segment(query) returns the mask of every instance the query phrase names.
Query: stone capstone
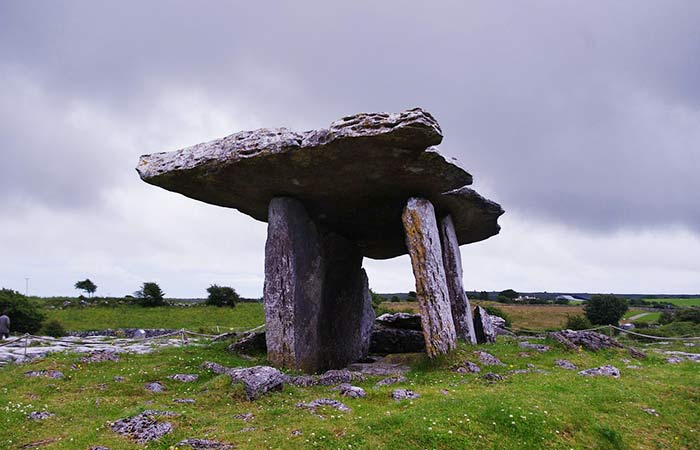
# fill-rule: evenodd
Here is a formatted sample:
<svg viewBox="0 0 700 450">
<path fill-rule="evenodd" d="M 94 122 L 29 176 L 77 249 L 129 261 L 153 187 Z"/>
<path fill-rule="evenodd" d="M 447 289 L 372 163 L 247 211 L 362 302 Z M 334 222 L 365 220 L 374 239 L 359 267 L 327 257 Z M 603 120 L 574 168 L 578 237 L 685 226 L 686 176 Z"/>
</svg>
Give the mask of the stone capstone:
<svg viewBox="0 0 700 450">
<path fill-rule="evenodd" d="M 466 186 L 472 183 L 472 176 L 453 162 L 446 159 L 433 147 L 441 142 L 442 135 L 438 122 L 428 113 L 418 108 L 398 113 L 374 113 L 349 116 L 332 123 L 329 128 L 302 132 L 281 128 L 239 132 L 226 137 L 172 152 L 150 154 L 141 157 L 136 171 L 146 182 L 203 202 L 236 209 L 261 221 L 269 221 L 268 205 L 273 198 L 281 196 L 297 198 L 307 207 L 312 220 L 325 228 L 333 230 L 357 244 L 365 257 L 387 259 L 407 253 L 401 223 L 401 212 L 408 197 L 418 194 L 432 202 L 441 217 L 450 214 L 454 220 L 457 239 L 460 245 L 483 240 L 500 232 L 497 219 L 503 212 L 499 205 L 483 198 Z"/>
</svg>

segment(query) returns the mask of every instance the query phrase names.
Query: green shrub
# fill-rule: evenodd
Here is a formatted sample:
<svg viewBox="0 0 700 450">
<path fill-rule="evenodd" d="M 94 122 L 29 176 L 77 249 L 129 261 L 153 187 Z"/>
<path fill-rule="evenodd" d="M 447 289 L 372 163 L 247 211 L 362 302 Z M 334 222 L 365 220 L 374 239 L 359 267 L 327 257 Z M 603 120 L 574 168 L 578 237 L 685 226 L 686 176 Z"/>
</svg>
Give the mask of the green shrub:
<svg viewBox="0 0 700 450">
<path fill-rule="evenodd" d="M 628 309 L 628 305 L 627 300 L 611 295 L 594 295 L 591 299 L 587 301 L 584 310 L 589 321 L 595 325 L 618 325 L 619 321 Z"/>
<path fill-rule="evenodd" d="M 164 293 L 156 282 L 144 282 L 141 289 L 134 294 L 140 299 L 139 303 L 143 306 L 148 307 L 165 306 Z"/>
<path fill-rule="evenodd" d="M 220 286 L 213 284 L 207 289 L 208 297 L 205 304 L 221 307 L 226 306 L 233 307 L 240 301 L 240 297 L 233 288 L 226 286 Z"/>
<path fill-rule="evenodd" d="M 565 324 L 566 329 L 575 330 L 583 330 L 593 328 L 593 326 L 587 317 L 583 315 L 568 315 L 566 325 Z"/>
<path fill-rule="evenodd" d="M 11 322 L 11 331 L 21 333 L 35 333 L 40 330 L 44 317 L 40 310 L 39 304 L 35 301 L 27 298 L 23 295 L 15 291 L 4 288 L 0 290 L 0 314 L 6 312 Z"/>
<path fill-rule="evenodd" d="M 55 319 L 53 319 L 44 323 L 40 334 L 57 338 L 65 336 L 66 332 L 61 322 Z"/>
<path fill-rule="evenodd" d="M 505 325 L 509 328 L 513 327 L 512 326 L 511 317 L 510 319 L 509 315 L 499 308 L 494 306 L 483 306 L 483 307 L 487 312 L 488 314 L 498 316 L 505 320 Z"/>
<path fill-rule="evenodd" d="M 696 324 L 700 324 L 700 308 L 686 308 L 677 310 L 673 317 L 673 321 L 692 322 Z"/>
<path fill-rule="evenodd" d="M 631 323 L 638 329 L 645 329 L 649 328 L 650 323 L 649 322 L 639 321 L 635 321 Z"/>
<path fill-rule="evenodd" d="M 390 301 L 393 302 L 400 302 L 400 300 L 398 296 L 395 295 L 391 297 Z"/>
</svg>

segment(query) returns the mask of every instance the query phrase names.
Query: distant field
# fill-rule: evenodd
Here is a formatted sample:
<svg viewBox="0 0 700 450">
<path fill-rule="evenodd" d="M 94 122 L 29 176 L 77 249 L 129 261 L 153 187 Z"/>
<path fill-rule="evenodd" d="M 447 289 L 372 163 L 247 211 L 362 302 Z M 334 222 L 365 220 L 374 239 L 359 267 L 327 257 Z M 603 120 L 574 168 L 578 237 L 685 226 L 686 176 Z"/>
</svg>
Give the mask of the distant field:
<svg viewBox="0 0 700 450">
<path fill-rule="evenodd" d="M 472 304 L 496 306 L 504 311 L 511 318 L 513 327 L 517 329 L 530 329 L 534 330 L 549 329 L 561 329 L 566 323 L 568 315 L 583 315 L 583 308 L 579 306 L 539 305 L 509 305 L 493 302 L 488 302 L 477 300 L 471 302 Z M 396 311 L 407 311 L 418 312 L 418 306 L 417 302 L 384 302 L 381 306 L 386 309 Z"/>
<path fill-rule="evenodd" d="M 157 328 L 176 329 L 185 328 L 193 331 L 224 332 L 233 329 L 251 329 L 265 322 L 262 303 L 241 303 L 233 308 L 221 308 L 200 305 L 189 307 L 160 307 L 148 308 L 123 305 L 112 307 L 72 307 L 60 310 L 45 309 L 46 319 L 58 319 L 64 326 L 66 330 L 73 331 L 95 330 L 121 328 Z"/>
<path fill-rule="evenodd" d="M 679 306 L 684 306 L 688 307 L 693 306 L 700 306 L 700 298 L 645 298 L 644 301 L 649 302 L 665 302 L 673 304 Z"/>
<path fill-rule="evenodd" d="M 662 314 L 659 312 L 648 312 L 643 310 L 635 309 L 630 309 L 624 314 L 622 322 L 643 322 L 648 323 L 657 322 Z M 633 320 L 630 320 L 630 318 L 641 315 L 641 314 L 645 314 L 644 315 Z"/>
</svg>

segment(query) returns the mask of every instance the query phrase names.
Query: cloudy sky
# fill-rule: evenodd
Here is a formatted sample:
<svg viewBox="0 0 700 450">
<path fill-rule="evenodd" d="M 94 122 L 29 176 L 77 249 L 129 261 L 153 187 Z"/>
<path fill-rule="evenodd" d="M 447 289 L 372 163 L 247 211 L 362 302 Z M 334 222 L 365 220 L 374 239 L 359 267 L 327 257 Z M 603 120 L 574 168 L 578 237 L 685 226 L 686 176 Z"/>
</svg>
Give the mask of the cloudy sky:
<svg viewBox="0 0 700 450">
<path fill-rule="evenodd" d="M 0 286 L 25 291 L 25 278 L 30 278 L 30 295 L 71 295 L 74 281 L 90 276 L 101 295 L 123 295 L 135 291 L 143 281 L 157 281 L 170 297 L 204 296 L 209 283 L 229 284 L 248 297 L 262 295 L 265 225 L 236 211 L 203 204 L 143 183 L 134 170 L 140 154 L 172 150 L 247 129 L 278 125 L 302 130 L 323 127 L 341 116 L 364 111 L 399 111 L 419 105 L 436 115 L 445 135 L 441 151 L 457 158 L 474 176 L 476 189 L 504 206 L 501 235 L 462 248 L 466 289 L 670 293 L 700 293 L 700 1 L 439 1 L 298 1 L 294 2 L 182 1 L 53 1 L 7 0 L 0 3 Z M 372 288 L 382 293 L 414 289 L 409 260 L 402 257 L 386 261 L 365 260 Z"/>
</svg>

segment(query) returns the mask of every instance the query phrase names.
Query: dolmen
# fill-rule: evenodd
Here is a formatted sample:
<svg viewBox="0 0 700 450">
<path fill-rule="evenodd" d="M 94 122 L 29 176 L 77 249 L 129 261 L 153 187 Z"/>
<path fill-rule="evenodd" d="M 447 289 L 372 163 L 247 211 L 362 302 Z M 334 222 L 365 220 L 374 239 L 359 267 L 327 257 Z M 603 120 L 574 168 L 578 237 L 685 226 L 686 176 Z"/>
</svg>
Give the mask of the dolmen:
<svg viewBox="0 0 700 450">
<path fill-rule="evenodd" d="M 473 343 L 476 339 L 468 300 L 464 290 L 459 246 L 487 239 L 500 231 L 497 219 L 504 210 L 468 187 L 473 181 L 470 173 L 438 153 L 436 147 L 443 139 L 440 127 L 431 114 L 419 108 L 397 113 L 363 113 L 342 118 L 325 129 L 298 132 L 283 128 L 267 128 L 241 132 L 172 152 L 142 155 L 137 170 L 143 181 L 206 203 L 235 209 L 268 224 L 265 258 L 264 302 L 268 359 L 275 365 L 312 373 L 345 366 L 367 355 L 374 316 L 362 258 L 387 259 L 410 254 L 427 352 L 432 357 L 449 352 L 460 338 Z"/>
</svg>

